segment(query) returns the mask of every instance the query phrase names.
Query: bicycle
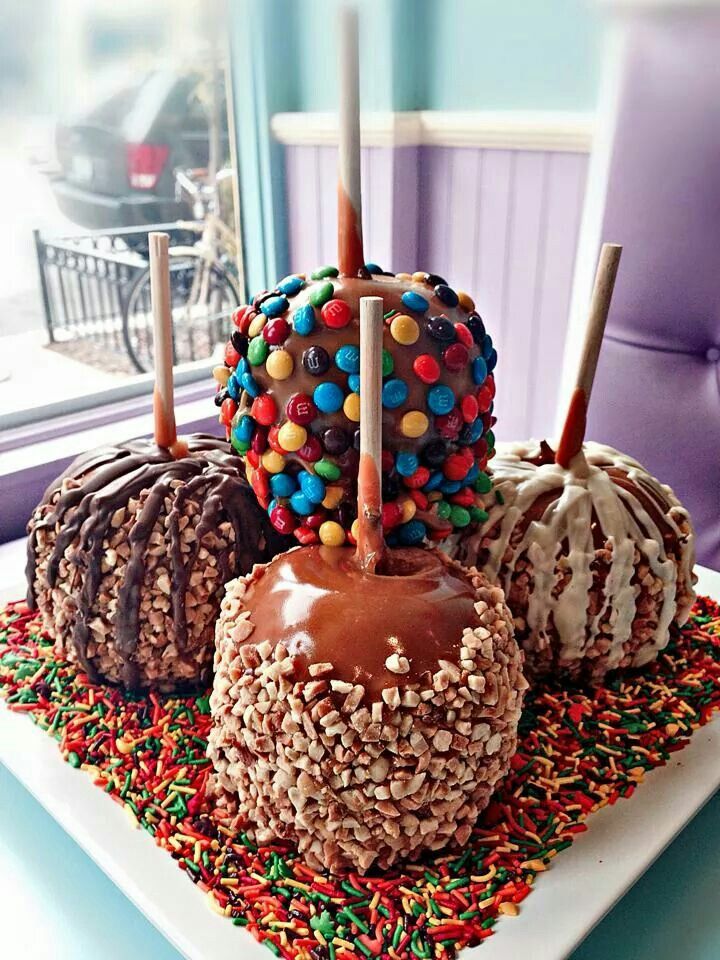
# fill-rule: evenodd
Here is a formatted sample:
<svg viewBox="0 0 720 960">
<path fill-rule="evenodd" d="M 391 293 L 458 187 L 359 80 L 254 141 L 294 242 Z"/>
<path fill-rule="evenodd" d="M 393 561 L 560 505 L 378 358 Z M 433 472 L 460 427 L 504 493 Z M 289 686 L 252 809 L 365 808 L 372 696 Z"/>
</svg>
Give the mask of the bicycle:
<svg viewBox="0 0 720 960">
<path fill-rule="evenodd" d="M 210 358 L 218 344 L 226 341 L 230 331 L 229 316 L 242 301 L 236 266 L 237 246 L 235 235 L 222 216 L 223 187 L 232 175 L 230 170 L 220 171 L 212 183 L 208 183 L 206 170 L 175 170 L 176 195 L 189 197 L 197 222 L 178 222 L 178 227 L 196 234 L 199 239 L 192 245 L 170 246 L 169 263 L 173 328 L 173 364 Z M 123 338 L 128 355 L 138 372 L 147 372 L 153 369 L 153 325 L 150 289 L 150 271 L 149 266 L 137 276 L 130 289 L 123 310 Z"/>
</svg>

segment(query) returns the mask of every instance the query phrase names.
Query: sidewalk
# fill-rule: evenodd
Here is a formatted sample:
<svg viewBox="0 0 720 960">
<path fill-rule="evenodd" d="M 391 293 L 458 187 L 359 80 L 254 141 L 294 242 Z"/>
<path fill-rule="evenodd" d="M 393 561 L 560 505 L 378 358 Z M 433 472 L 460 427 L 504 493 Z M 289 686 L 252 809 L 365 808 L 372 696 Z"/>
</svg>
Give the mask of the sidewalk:
<svg viewBox="0 0 720 960">
<path fill-rule="evenodd" d="M 20 334 L 9 335 L 0 337 L 0 412 L 7 414 L 32 406 L 41 406 L 79 396 L 83 394 L 112 387 L 125 380 L 128 374 L 111 374 L 77 361 L 46 347 L 47 335 L 43 328 Z"/>
</svg>

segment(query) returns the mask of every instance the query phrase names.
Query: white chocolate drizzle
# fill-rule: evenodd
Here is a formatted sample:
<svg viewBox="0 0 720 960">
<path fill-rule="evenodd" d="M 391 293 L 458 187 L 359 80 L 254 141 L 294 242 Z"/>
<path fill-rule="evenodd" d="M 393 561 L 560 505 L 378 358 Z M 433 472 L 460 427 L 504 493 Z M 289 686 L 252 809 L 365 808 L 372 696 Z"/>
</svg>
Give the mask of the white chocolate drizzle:
<svg viewBox="0 0 720 960">
<path fill-rule="evenodd" d="M 642 644 L 632 655 L 632 667 L 649 663 L 668 642 L 670 624 L 686 622 L 693 600 L 694 536 L 689 516 L 670 488 L 656 480 L 636 461 L 608 446 L 588 441 L 567 470 L 553 463 L 532 463 L 540 457 L 540 445 L 535 441 L 500 444 L 492 465 L 494 487 L 503 502 L 497 502 L 494 492 L 487 495 L 488 521 L 462 544 L 458 556 L 463 562 L 474 562 L 482 548 L 490 553 L 483 570 L 509 593 L 516 561 L 525 554 L 533 567 L 526 620 L 532 649 L 543 649 L 557 636 L 557 657 L 563 663 L 582 658 L 598 637 L 601 622 L 611 625 L 611 634 L 603 633 L 603 641 L 611 643 L 607 655 L 607 670 L 619 665 L 627 653 L 626 645 L 631 638 L 640 588 L 636 579 L 635 548 L 662 585 L 663 596 L 651 642 Z M 600 609 L 592 616 L 589 605 L 596 549 L 592 531 L 595 522 L 608 549 L 609 572 L 603 587 Z M 531 520 L 523 530 L 525 519 L 542 495 L 551 495 L 540 517 Z M 669 531 L 677 545 L 677 557 L 668 556 L 663 534 Z M 558 590 L 558 566 L 571 577 L 564 587 Z M 623 473 L 620 484 L 607 472 L 610 468 Z M 621 485 L 626 476 L 630 491 Z M 646 507 L 653 503 L 652 515 Z"/>
</svg>

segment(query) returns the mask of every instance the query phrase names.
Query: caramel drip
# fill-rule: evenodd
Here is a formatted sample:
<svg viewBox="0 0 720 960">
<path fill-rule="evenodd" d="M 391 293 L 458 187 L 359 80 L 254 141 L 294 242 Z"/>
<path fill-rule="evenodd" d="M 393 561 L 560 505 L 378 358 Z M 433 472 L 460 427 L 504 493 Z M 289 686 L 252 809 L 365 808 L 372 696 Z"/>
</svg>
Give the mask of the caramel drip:
<svg viewBox="0 0 720 960">
<path fill-rule="evenodd" d="M 112 516 L 133 498 L 142 501 L 128 535 L 130 554 L 119 594 L 114 643 L 123 662 L 123 680 L 128 687 L 138 686 L 139 672 L 133 657 L 137 648 L 141 597 L 150 537 L 168 496 L 172 499 L 166 538 L 172 585 L 172 613 L 178 648 L 187 648 L 188 632 L 185 605 L 188 577 L 195 564 L 204 537 L 226 519 L 233 523 L 235 564 L 231 570 L 227 556 L 220 559 L 222 582 L 271 556 L 285 544 L 265 520 L 241 472 L 241 466 L 224 441 L 210 436 L 196 435 L 187 438 L 188 456 L 175 460 L 170 451 L 144 439 L 98 449 L 77 458 L 46 492 L 41 503 L 49 503 L 59 491 L 59 497 L 45 517 L 30 524 L 27 561 L 28 605 L 35 608 L 36 552 L 38 530 L 60 527 L 47 567 L 47 583 L 51 590 L 58 582 L 61 561 L 70 547 L 67 562 L 82 570 L 83 582 L 71 640 L 82 665 L 92 680 L 97 676 L 86 654 L 91 634 L 89 623 L 103 576 L 101 568 L 105 541 L 112 533 Z M 188 556 L 182 553 L 179 523 L 184 503 L 192 497 L 202 504 L 196 524 L 194 548 Z M 75 480 L 79 485 L 63 489 L 65 479 Z M 176 479 L 183 484 L 174 494 L 171 485 Z"/>
<path fill-rule="evenodd" d="M 573 458 L 581 451 L 586 430 L 587 416 L 587 398 L 584 389 L 580 387 L 576 387 L 571 398 L 567 416 L 560 441 L 558 445 L 555 457 L 557 463 L 564 468 L 568 469 Z"/>
<path fill-rule="evenodd" d="M 384 553 L 384 541 L 381 510 L 382 504 L 380 478 L 377 465 L 371 455 L 362 453 L 360 457 L 358 476 L 358 502 L 363 504 L 363 509 L 358 512 L 358 555 L 364 558 L 362 565 L 368 573 L 373 574 Z"/>
<path fill-rule="evenodd" d="M 338 254 L 340 275 L 350 277 L 369 277 L 364 261 L 362 230 L 357 211 L 341 181 L 338 182 Z"/>
<path fill-rule="evenodd" d="M 297 656 L 303 672 L 312 663 L 332 663 L 333 678 L 364 685 L 367 697 L 377 698 L 383 688 L 418 682 L 424 674 L 437 672 L 440 658 L 457 662 L 464 629 L 480 625 L 475 608 L 476 592 L 470 580 L 459 565 L 451 563 L 439 551 L 414 548 L 388 550 L 374 574 L 357 567 L 352 547 L 332 548 L 313 546 L 294 550 L 277 557 L 251 580 L 244 599 L 255 627 L 250 642 L 283 643 L 291 655 Z M 386 665 L 386 659 L 394 654 L 409 660 L 409 671 L 403 674 L 394 673 Z"/>
</svg>

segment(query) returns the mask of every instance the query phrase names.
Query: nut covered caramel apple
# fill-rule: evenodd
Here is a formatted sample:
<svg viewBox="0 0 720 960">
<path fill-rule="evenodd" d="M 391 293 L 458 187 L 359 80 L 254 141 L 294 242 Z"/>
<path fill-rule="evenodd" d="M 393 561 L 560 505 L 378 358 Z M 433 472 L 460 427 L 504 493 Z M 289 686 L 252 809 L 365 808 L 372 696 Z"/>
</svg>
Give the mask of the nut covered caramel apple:
<svg viewBox="0 0 720 960">
<path fill-rule="evenodd" d="M 370 870 L 451 843 L 462 844 L 507 768 L 514 750 L 525 682 L 502 591 L 434 549 L 389 549 L 372 574 L 358 565 L 353 549 L 312 546 L 292 550 L 228 585 L 218 625 L 209 751 L 217 772 L 217 788 L 224 813 L 253 828 L 260 843 L 277 836 L 292 841 L 313 868 Z"/>
<path fill-rule="evenodd" d="M 414 546 L 427 537 L 437 541 L 481 518 L 475 492 L 490 488 L 485 469 L 494 449 L 493 416 L 495 350 L 470 297 L 449 287 L 443 278 L 424 273 L 392 275 L 369 263 L 359 276 L 339 276 L 337 268 L 325 267 L 309 275 L 290 275 L 234 314 L 236 330 L 225 351 L 225 365 L 214 370 L 220 384 L 216 402 L 234 448 L 244 457 L 248 479 L 276 529 L 306 544 L 355 542 L 360 407 L 359 298 L 374 295 L 382 297 L 384 306 L 382 404 L 383 456 L 382 466 L 383 524 L 389 545 Z"/>
<path fill-rule="evenodd" d="M 493 464 L 495 491 L 486 496 L 487 521 L 477 530 L 462 537 L 454 554 L 462 563 L 475 564 L 504 589 L 513 615 L 517 640 L 524 649 L 527 672 L 535 677 L 558 671 L 599 684 L 609 670 L 624 667 L 639 667 L 653 660 L 667 644 L 671 626 L 685 623 L 693 602 L 694 534 L 689 516 L 669 487 L 660 483 L 635 460 L 607 446 L 587 441 L 567 469 L 556 462 L 556 454 L 546 443 L 526 442 L 501 444 Z"/>
<path fill-rule="evenodd" d="M 287 546 L 258 507 L 234 455 L 224 440 L 197 434 L 184 439 L 185 455 L 175 459 L 167 449 L 145 439 L 99 448 L 76 459 L 61 477 L 51 484 L 31 518 L 28 529 L 28 603 L 41 611 L 45 631 L 55 640 L 57 654 L 79 663 L 92 680 L 119 684 L 130 690 L 154 687 L 167 691 L 208 682 L 212 661 L 214 632 L 223 586 L 228 579 L 250 570 L 254 563 L 268 559 Z"/>
</svg>

